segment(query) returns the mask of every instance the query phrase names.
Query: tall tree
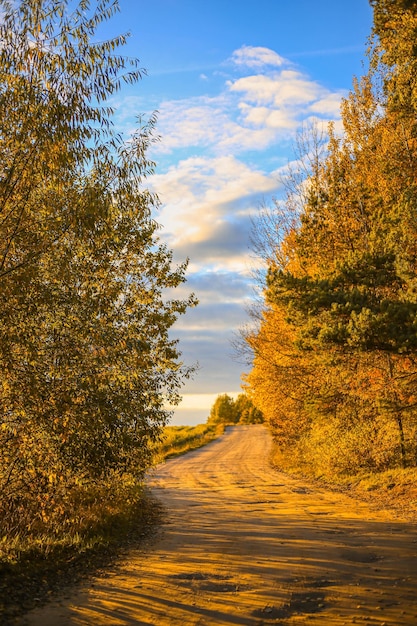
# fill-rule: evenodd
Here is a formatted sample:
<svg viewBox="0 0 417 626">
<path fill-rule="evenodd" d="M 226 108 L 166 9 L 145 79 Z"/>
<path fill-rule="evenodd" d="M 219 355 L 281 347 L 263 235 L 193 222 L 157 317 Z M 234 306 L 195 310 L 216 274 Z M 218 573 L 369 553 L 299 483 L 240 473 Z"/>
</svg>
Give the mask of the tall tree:
<svg viewBox="0 0 417 626">
<path fill-rule="evenodd" d="M 207 421 L 208 424 L 233 424 L 238 422 L 239 416 L 237 412 L 233 398 L 227 394 L 221 394 L 216 399 L 212 407 L 211 408 L 209 417 Z"/>
<path fill-rule="evenodd" d="M 313 163 L 312 171 L 301 181 L 302 199 L 298 216 L 267 260 L 265 300 L 271 312 L 266 315 L 254 342 L 255 348 L 263 345 L 262 337 L 273 320 L 277 325 L 276 353 L 282 353 L 284 336 L 291 337 L 290 362 L 295 364 L 302 353 L 306 364 L 329 384 L 311 386 L 308 392 L 316 408 L 310 415 L 310 442 L 314 440 L 317 425 L 325 415 L 338 430 L 339 442 L 369 431 L 368 425 L 381 433 L 380 425 L 388 419 L 396 427 L 397 437 L 385 462 L 415 462 L 414 434 L 416 419 L 412 387 L 416 384 L 417 326 L 416 270 L 416 192 L 415 61 L 416 4 L 397 0 L 374 0 L 374 42 L 371 73 L 353 84 L 351 95 L 343 101 L 341 110 L 344 133 L 338 136 L 330 126 L 327 154 Z M 263 372 L 257 355 L 254 370 L 248 377 L 260 388 Z M 367 442 L 377 447 L 380 440 L 376 435 Z M 271 387 L 274 379 L 271 369 L 267 375 Z M 275 379 L 278 385 L 285 385 L 276 372 Z M 288 213 L 292 216 L 294 203 L 290 202 Z M 344 393 L 338 378 L 349 390 Z M 291 388 L 297 390 L 297 382 L 292 382 Z"/>
<path fill-rule="evenodd" d="M 417 55 L 415 47 L 415 42 L 417 34 L 417 3 L 413 0 L 369 0 L 373 10 L 373 49 L 372 60 L 374 68 L 378 71 L 382 79 L 390 110 L 394 111 L 401 119 L 411 118 L 417 107 Z"/>
<path fill-rule="evenodd" d="M 171 252 L 158 238 L 159 224 L 154 220 L 159 199 L 145 188 L 145 178 L 154 168 L 146 153 L 153 138 L 154 116 L 125 144 L 112 131 L 112 111 L 105 102 L 125 82 L 136 81 L 141 75 L 137 62 L 115 53 L 126 37 L 93 43 L 97 27 L 118 9 L 117 1 L 103 0 L 92 10 L 87 0 L 75 5 L 67 0 L 0 0 L 2 15 L 0 57 L 0 298 L 2 314 L 0 328 L 1 399 L 0 436 L 0 506 L 5 524 L 17 531 L 72 514 L 74 503 L 80 501 L 82 488 L 99 483 L 120 491 L 124 482 L 140 480 L 150 461 L 150 443 L 158 437 L 170 414 L 166 407 L 178 402 L 180 388 L 193 369 L 182 364 L 180 349 L 169 333 L 178 316 L 196 303 L 194 297 L 175 299 L 175 290 L 185 279 L 186 263 L 174 267 Z"/>
</svg>

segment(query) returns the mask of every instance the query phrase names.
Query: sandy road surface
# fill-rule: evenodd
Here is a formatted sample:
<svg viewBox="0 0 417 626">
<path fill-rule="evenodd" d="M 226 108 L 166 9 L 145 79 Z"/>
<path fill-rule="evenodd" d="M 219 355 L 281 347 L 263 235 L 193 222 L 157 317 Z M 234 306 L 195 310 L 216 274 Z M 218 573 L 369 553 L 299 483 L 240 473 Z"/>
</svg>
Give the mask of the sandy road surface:
<svg viewBox="0 0 417 626">
<path fill-rule="evenodd" d="M 367 505 L 342 495 L 313 487 L 274 471 L 268 466 L 269 435 L 262 425 L 232 428 L 219 440 L 200 450 L 170 461 L 156 471 L 151 478 L 152 489 L 168 509 L 167 520 L 157 537 L 113 571 L 63 600 L 29 614 L 25 622 L 31 626 L 225 625 L 300 624 L 332 625 L 353 624 L 417 625 L 417 532 L 412 524 L 393 520 L 387 513 L 371 511 Z"/>
</svg>

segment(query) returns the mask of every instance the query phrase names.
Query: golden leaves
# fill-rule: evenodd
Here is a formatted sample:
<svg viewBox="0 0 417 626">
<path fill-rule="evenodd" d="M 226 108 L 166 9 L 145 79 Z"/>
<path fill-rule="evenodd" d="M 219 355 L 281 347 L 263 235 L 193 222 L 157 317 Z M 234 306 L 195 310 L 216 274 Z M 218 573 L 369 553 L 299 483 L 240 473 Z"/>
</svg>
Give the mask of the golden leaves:
<svg viewBox="0 0 417 626">
<path fill-rule="evenodd" d="M 417 300 L 416 295 L 417 221 L 417 165 L 416 122 L 417 98 L 415 38 L 417 30 L 417 13 L 397 0 L 374 0 L 376 42 L 371 73 L 354 82 L 350 95 L 343 101 L 341 109 L 344 132 L 338 136 L 330 126 L 326 153 L 320 152 L 316 134 L 301 138 L 299 145 L 306 148 L 301 155 L 297 178 L 290 170 L 286 210 L 277 202 L 275 217 L 264 221 L 263 240 L 256 242 L 268 267 L 264 296 L 267 306 L 256 332 L 246 335 L 254 356 L 253 367 L 246 380 L 280 443 L 324 472 L 355 472 L 355 465 L 372 469 L 416 463 L 417 408 L 414 401 L 417 378 Z"/>
</svg>

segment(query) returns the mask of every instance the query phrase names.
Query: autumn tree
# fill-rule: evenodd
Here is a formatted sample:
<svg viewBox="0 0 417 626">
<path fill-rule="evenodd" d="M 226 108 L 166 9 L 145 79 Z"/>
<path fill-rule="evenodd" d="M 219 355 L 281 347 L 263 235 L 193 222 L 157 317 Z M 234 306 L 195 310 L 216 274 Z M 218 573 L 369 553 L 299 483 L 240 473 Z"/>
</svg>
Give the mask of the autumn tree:
<svg viewBox="0 0 417 626">
<path fill-rule="evenodd" d="M 373 66 L 378 73 L 382 80 L 389 111 L 394 112 L 400 121 L 407 121 L 415 127 L 415 113 L 417 105 L 417 55 L 415 47 L 415 42 L 417 34 L 417 3 L 413 0 L 369 0 L 373 10 L 373 45 L 371 58 Z"/>
<path fill-rule="evenodd" d="M 331 433 L 338 450 L 360 448 L 372 467 L 416 462 L 415 436 L 416 422 L 414 389 L 416 382 L 417 331 L 416 266 L 416 180 L 415 87 L 411 75 L 415 57 L 414 49 L 416 16 L 415 3 L 375 0 L 373 4 L 375 22 L 371 72 L 359 80 L 354 80 L 352 92 L 341 104 L 343 134 L 339 135 L 330 127 L 326 154 L 312 164 L 311 171 L 301 180 L 297 215 L 268 258 L 264 295 L 267 309 L 257 333 L 251 339 L 255 356 L 253 370 L 247 379 L 267 402 L 261 385 L 277 386 L 282 406 L 286 387 L 298 398 L 304 415 L 308 414 L 305 440 L 311 448 L 323 451 Z M 318 384 L 304 377 L 307 384 L 305 397 L 301 399 L 297 378 L 281 378 L 276 356 L 285 352 L 287 356 L 286 371 L 290 371 L 301 360 Z M 267 366 L 265 336 L 270 337 L 276 323 L 276 335 Z M 287 437 L 295 421 L 280 419 L 280 425 Z M 389 442 L 383 442 L 383 432 L 396 432 Z M 294 203 L 287 200 L 289 215 L 294 215 Z"/>
<path fill-rule="evenodd" d="M 175 299 L 175 290 L 185 279 L 186 263 L 174 267 L 171 251 L 160 241 L 155 216 L 160 201 L 144 184 L 154 165 L 146 155 L 153 140 L 154 115 L 126 144 L 112 130 L 112 111 L 105 101 L 126 83 L 137 81 L 142 73 L 137 62 L 117 53 L 127 38 L 93 42 L 98 26 L 118 9 L 117 2 L 102 0 L 93 10 L 87 0 L 81 0 L 75 5 L 67 0 L 12 1 L 0 0 L 1 23 L 0 70 L 0 298 L 2 314 L 0 328 L 1 398 L 0 439 L 0 509 L 5 528 L 12 532 L 36 532 L 44 526 L 74 521 L 74 508 L 92 488 L 103 491 L 102 502 L 141 480 L 150 460 L 150 446 L 159 436 L 171 413 L 165 407 L 178 403 L 180 388 L 193 369 L 182 364 L 179 347 L 169 332 L 178 317 L 195 303 L 194 297 Z"/>
<path fill-rule="evenodd" d="M 258 424 L 264 422 L 264 417 L 261 410 L 257 408 L 250 397 L 247 393 L 240 393 L 234 402 L 235 406 L 235 410 L 238 417 L 238 424 Z"/>
<path fill-rule="evenodd" d="M 306 426 L 307 418 L 305 410 L 304 401 L 306 394 L 311 391 L 309 378 L 302 363 L 302 355 L 295 350 L 293 344 L 293 333 L 283 317 L 284 311 L 274 307 L 264 311 L 260 327 L 256 333 L 247 333 L 246 339 L 253 353 L 253 366 L 249 374 L 244 377 L 245 385 L 254 404 L 262 413 L 265 419 L 272 429 L 275 439 L 284 447 L 290 445 L 301 436 Z"/>
</svg>

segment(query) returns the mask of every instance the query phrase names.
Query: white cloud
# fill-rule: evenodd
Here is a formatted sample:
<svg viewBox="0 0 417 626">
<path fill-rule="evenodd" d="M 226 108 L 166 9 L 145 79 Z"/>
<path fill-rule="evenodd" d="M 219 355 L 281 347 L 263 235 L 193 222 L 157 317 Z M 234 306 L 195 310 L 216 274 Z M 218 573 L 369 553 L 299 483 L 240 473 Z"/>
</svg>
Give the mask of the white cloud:
<svg viewBox="0 0 417 626">
<path fill-rule="evenodd" d="M 207 410 L 206 416 L 208 417 L 211 408 L 215 402 L 219 394 L 215 393 L 207 394 L 209 393 L 200 393 L 196 394 L 184 394 L 181 402 L 180 409 L 185 411 L 190 410 Z M 221 392 L 227 394 L 235 399 L 241 391 L 232 390 L 234 391 L 229 391 Z"/>
<path fill-rule="evenodd" d="M 273 127 L 293 130 L 295 121 L 312 112 L 333 118 L 338 116 L 341 93 L 331 93 L 317 83 L 309 79 L 299 72 L 291 71 L 284 71 L 278 74 L 249 76 L 228 83 L 229 91 L 241 94 L 239 107 L 242 112 L 246 112 L 245 122 L 252 122 L 256 120 L 259 125 L 274 115 L 281 121 Z"/>
<path fill-rule="evenodd" d="M 272 147 L 289 141 L 304 121 L 312 119 L 337 119 L 341 94 L 332 92 L 293 67 L 272 50 L 244 46 L 233 54 L 234 63 L 241 67 L 250 67 L 251 75 L 229 78 L 217 94 L 163 102 L 159 107 L 158 131 L 163 139 L 157 147 L 171 162 L 167 169 L 153 177 L 151 183 L 163 203 L 159 219 L 163 227 L 163 236 L 179 258 L 190 257 L 190 274 L 203 270 L 248 273 L 250 258 L 249 244 L 250 216 L 255 214 L 263 199 L 277 195 L 280 186 L 273 162 L 264 170 L 247 159 L 246 154 L 256 153 L 260 156 Z"/>
<path fill-rule="evenodd" d="M 206 72 L 197 78 L 199 87 L 208 90 L 217 84 L 217 90 L 187 99 L 166 100 L 155 105 L 159 112 L 157 131 L 162 140 L 152 150 L 152 157 L 163 166 L 147 181 L 163 202 L 157 219 L 163 227 L 160 234 L 180 260 L 190 257 L 188 279 L 175 297 L 194 291 L 201 303 L 175 325 L 174 334 L 179 338 L 184 360 L 188 363 L 200 361 L 201 369 L 195 379 L 187 383 L 187 393 L 198 394 L 203 391 L 213 395 L 199 398 L 208 408 L 218 393 L 239 387 L 240 366 L 233 363 L 231 341 L 234 331 L 246 321 L 245 306 L 253 296 L 249 271 L 254 264 L 250 250 L 251 216 L 255 215 L 261 203 L 280 194 L 279 169 L 288 158 L 288 142 L 295 137 L 296 130 L 309 120 L 335 120 L 338 126 L 340 92 L 331 91 L 304 74 L 272 50 L 259 47 L 244 46 L 234 52 L 228 64 L 229 73 L 219 87 L 219 74 L 215 80 Z M 126 103 L 126 110 L 119 104 L 117 116 L 125 129 L 131 113 L 138 107 L 143 111 L 143 101 L 131 97 Z M 184 411 L 195 404 L 191 401 L 184 406 Z"/>
<path fill-rule="evenodd" d="M 323 115 L 327 116 L 332 119 L 338 119 L 340 113 L 341 93 L 328 93 L 323 97 L 317 100 L 310 106 L 310 111 L 319 115 L 323 116 Z"/>
<path fill-rule="evenodd" d="M 182 409 L 200 409 L 211 408 L 217 398 L 217 394 L 185 394 L 182 399 L 181 406 Z"/>
<path fill-rule="evenodd" d="M 258 207 L 264 195 L 274 195 L 279 185 L 274 175 L 269 175 L 245 164 L 231 155 L 215 158 L 194 157 L 181 161 L 172 167 L 164 174 L 155 175 L 152 180 L 152 187 L 164 201 L 159 218 L 170 244 L 178 253 L 185 252 L 185 256 L 190 256 L 195 267 L 209 262 L 211 267 L 223 264 L 228 268 L 234 264 L 241 266 L 248 246 L 248 235 L 250 216 Z"/>
<path fill-rule="evenodd" d="M 275 74 L 271 76 L 260 74 L 237 79 L 236 81 L 229 81 L 227 84 L 231 92 L 238 92 L 243 93 L 245 101 L 254 102 L 259 105 L 270 105 L 274 103 L 277 90 L 279 86 L 279 74 Z"/>
<path fill-rule="evenodd" d="M 232 63 L 238 66 L 242 66 L 250 68 L 260 68 L 266 66 L 271 66 L 278 67 L 289 62 L 272 50 L 264 47 L 242 46 L 241 48 L 233 52 L 231 59 Z"/>
<path fill-rule="evenodd" d="M 331 92 L 296 69 L 287 66 L 287 62 L 270 49 L 245 46 L 233 53 L 234 63 L 250 69 L 250 75 L 229 78 L 223 82 L 223 89 L 213 96 L 204 95 L 188 99 L 164 101 L 159 107 L 158 131 L 162 140 L 155 148 L 156 154 L 172 155 L 179 150 L 194 153 L 204 150 L 206 155 L 214 156 L 243 154 L 248 151 L 256 151 L 260 153 L 292 135 L 302 120 L 314 115 L 332 119 L 339 117 L 340 92 Z"/>
<path fill-rule="evenodd" d="M 161 104 L 158 115 L 158 131 L 163 139 L 156 147 L 166 153 L 178 148 L 198 146 L 205 147 L 213 146 L 226 128 L 230 120 L 223 98 L 209 98 L 205 96 L 187 100 L 167 101 Z"/>
<path fill-rule="evenodd" d="M 282 109 L 281 110 L 269 108 L 265 106 L 252 106 L 246 103 L 241 103 L 239 106 L 241 113 L 246 125 L 270 130 L 271 129 L 280 129 L 285 131 L 289 131 L 295 128 L 297 123 L 291 111 Z M 270 132 L 268 132 L 268 136 L 270 136 Z"/>
</svg>

